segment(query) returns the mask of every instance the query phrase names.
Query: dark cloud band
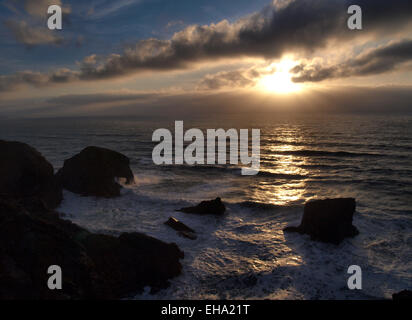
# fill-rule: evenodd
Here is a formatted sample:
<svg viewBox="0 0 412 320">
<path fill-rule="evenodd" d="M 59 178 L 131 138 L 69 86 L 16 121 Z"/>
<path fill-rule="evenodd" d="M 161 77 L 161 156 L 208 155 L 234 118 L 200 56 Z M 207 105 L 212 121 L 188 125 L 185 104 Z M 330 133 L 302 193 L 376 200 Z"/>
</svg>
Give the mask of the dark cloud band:
<svg viewBox="0 0 412 320">
<path fill-rule="evenodd" d="M 404 40 L 399 42 L 393 43 L 379 48 L 355 58 L 333 66 L 323 67 L 319 65 L 300 65 L 291 70 L 298 75 L 291 79 L 295 82 L 318 82 L 329 79 L 350 77 L 355 76 L 364 76 L 380 74 L 396 70 L 404 64 L 412 61 L 412 40 Z"/>
</svg>

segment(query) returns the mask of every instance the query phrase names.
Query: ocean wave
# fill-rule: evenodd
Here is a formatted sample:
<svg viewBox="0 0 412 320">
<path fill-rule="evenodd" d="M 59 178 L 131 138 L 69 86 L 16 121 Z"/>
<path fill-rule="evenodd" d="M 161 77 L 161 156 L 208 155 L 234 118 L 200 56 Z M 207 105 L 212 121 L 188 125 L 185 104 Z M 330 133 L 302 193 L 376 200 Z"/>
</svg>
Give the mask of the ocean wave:
<svg viewBox="0 0 412 320">
<path fill-rule="evenodd" d="M 271 177 L 279 179 L 288 180 L 302 180 L 308 178 L 307 176 L 298 174 L 289 174 L 279 173 L 262 170 L 261 169 L 257 175 L 257 176 L 264 177 Z"/>
<path fill-rule="evenodd" d="M 181 170 L 191 172 L 195 174 L 209 173 L 215 171 L 213 172 L 226 173 L 233 173 L 240 174 L 240 172 L 241 168 L 229 164 L 225 165 L 218 165 L 220 164 L 212 165 L 207 164 L 203 165 L 194 165 L 182 164 L 180 165 L 161 165 L 156 167 L 158 168 L 167 171 L 177 171 Z"/>
<path fill-rule="evenodd" d="M 346 165 L 339 165 L 333 164 L 335 165 L 319 164 L 301 164 L 303 165 L 298 165 L 300 168 L 305 169 L 319 169 L 336 170 L 351 169 L 356 168 L 355 166 L 351 165 L 352 166 Z"/>
<path fill-rule="evenodd" d="M 289 209 L 294 209 L 301 208 L 301 206 L 299 205 L 279 205 L 254 201 L 248 200 L 250 201 L 243 201 L 231 204 L 233 205 L 237 205 L 241 207 L 252 209 L 256 209 L 266 211 L 280 210 Z"/>
<path fill-rule="evenodd" d="M 352 143 L 336 141 L 326 142 L 328 141 L 320 142 L 295 141 L 281 140 L 274 140 L 262 138 L 261 141 L 261 145 L 264 149 L 265 147 L 282 146 L 309 147 L 334 148 L 343 148 L 362 149 L 385 150 L 392 150 L 411 151 L 412 147 L 409 145 L 384 144 L 382 143 L 377 144 L 370 141 L 366 143 L 358 143 L 354 142 Z"/>
<path fill-rule="evenodd" d="M 281 150 L 272 152 L 275 154 L 284 155 L 302 156 L 307 157 L 350 157 L 348 158 L 357 157 L 385 157 L 385 155 L 372 153 L 359 153 L 343 151 L 331 151 L 313 150 L 309 150 L 306 149 L 302 150 L 289 150 L 283 151 Z"/>
<path fill-rule="evenodd" d="M 182 164 L 184 165 L 174 166 L 168 165 L 159 167 L 167 171 L 172 171 L 181 170 L 190 172 L 197 175 L 202 174 L 210 174 L 214 172 L 219 173 L 224 173 L 232 175 L 241 175 L 241 167 L 236 166 L 228 164 L 226 165 L 190 165 Z M 258 174 L 252 177 L 269 177 L 277 179 L 288 180 L 301 180 L 309 178 L 305 175 L 297 174 L 290 174 L 280 173 L 263 170 L 261 169 Z"/>
</svg>

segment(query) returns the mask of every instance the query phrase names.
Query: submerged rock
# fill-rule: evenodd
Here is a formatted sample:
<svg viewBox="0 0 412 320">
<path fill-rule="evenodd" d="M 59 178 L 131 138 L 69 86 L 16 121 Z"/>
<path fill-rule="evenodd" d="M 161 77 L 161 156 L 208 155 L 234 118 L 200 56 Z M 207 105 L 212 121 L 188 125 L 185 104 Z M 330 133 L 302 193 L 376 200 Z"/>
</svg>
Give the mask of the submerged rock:
<svg viewBox="0 0 412 320">
<path fill-rule="evenodd" d="M 54 170 L 52 165 L 36 150 L 25 143 L 4 141 L 0 140 L 0 197 L 5 198 L 20 199 L 25 200 L 33 198 L 43 202 L 45 206 L 52 209 L 57 207 L 62 202 L 62 189 L 54 176 Z"/>
<path fill-rule="evenodd" d="M 412 300 L 412 291 L 408 290 L 404 290 L 398 293 L 395 293 L 392 295 L 392 299 L 395 300 Z"/>
<path fill-rule="evenodd" d="M 180 236 L 188 238 L 192 240 L 193 240 L 197 239 L 196 232 L 192 229 L 181 222 L 177 219 L 173 217 L 170 217 L 165 223 L 165 225 L 167 225 L 171 227 L 173 229 L 177 231 Z"/>
<path fill-rule="evenodd" d="M 189 207 L 182 208 L 175 211 L 185 212 L 183 213 L 203 214 L 201 215 L 206 214 L 223 215 L 226 209 L 225 206 L 219 197 L 214 200 L 207 201 L 203 201 L 199 204 L 197 206 Z"/>
<path fill-rule="evenodd" d="M 44 210 L 29 212 L 18 202 L 0 199 L 0 299 L 113 299 L 136 293 L 148 285 L 157 289 L 167 287 L 169 279 L 180 274 L 182 266 L 179 261 L 184 255 L 175 244 L 168 244 L 143 234 L 135 233 L 125 233 L 117 237 L 92 233 L 68 221 L 60 219 L 55 211 Z M 48 290 L 47 281 L 50 276 L 47 272 L 50 265 L 59 265 L 62 270 L 62 290 Z"/>
<path fill-rule="evenodd" d="M 177 219 L 173 217 L 170 217 L 165 223 L 165 225 L 167 225 L 177 231 L 183 231 L 195 233 L 195 231 L 181 222 Z"/>
<path fill-rule="evenodd" d="M 288 227 L 283 230 L 286 232 L 298 232 L 302 234 L 309 234 L 313 240 L 338 244 L 346 237 L 355 237 L 359 232 L 356 227 L 352 225 L 353 214 L 354 214 L 356 207 L 356 201 L 352 198 L 338 198 L 336 199 L 330 199 L 309 201 L 305 204 L 303 217 L 301 223 L 298 227 Z"/>
<path fill-rule="evenodd" d="M 64 188 L 70 191 L 81 195 L 88 196 L 106 197 L 107 198 L 120 196 L 121 185 L 116 180 L 116 178 L 122 178 L 126 179 L 126 183 L 130 184 L 134 182 L 134 177 L 129 165 L 129 158 L 122 154 L 111 150 L 92 146 L 86 148 L 76 155 L 69 159 L 65 160 L 63 168 L 60 169 L 56 175 Z"/>
<path fill-rule="evenodd" d="M 197 235 L 195 233 L 183 231 L 179 231 L 178 234 L 179 236 L 190 239 L 191 240 L 195 240 L 197 239 Z"/>
</svg>

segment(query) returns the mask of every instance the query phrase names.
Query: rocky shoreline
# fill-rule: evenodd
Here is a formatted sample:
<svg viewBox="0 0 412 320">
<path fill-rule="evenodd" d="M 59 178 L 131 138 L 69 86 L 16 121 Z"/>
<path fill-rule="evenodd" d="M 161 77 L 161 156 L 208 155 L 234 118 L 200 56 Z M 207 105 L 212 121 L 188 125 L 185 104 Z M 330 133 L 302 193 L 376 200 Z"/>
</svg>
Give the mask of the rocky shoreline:
<svg viewBox="0 0 412 320">
<path fill-rule="evenodd" d="M 180 261 L 185 255 L 174 243 L 169 244 L 140 233 L 124 233 L 117 237 L 92 233 L 66 220 L 61 219 L 55 209 L 62 200 L 62 187 L 73 190 L 72 185 L 78 187 L 75 191 L 85 196 L 92 195 L 111 197 L 120 195 L 120 186 L 113 178 L 122 176 L 131 184 L 133 175 L 129 167 L 127 157 L 113 151 L 95 147 L 87 148 L 78 155 L 69 160 L 55 177 L 52 165 L 36 150 L 24 143 L 0 141 L 0 172 L 2 177 L 0 181 L 0 253 L 0 299 L 117 299 L 140 292 L 146 285 L 155 290 L 167 287 L 170 279 L 179 275 L 182 269 Z M 61 267 L 64 277 L 62 290 L 51 290 L 47 287 L 48 269 L 50 265 L 57 265 Z"/>
<path fill-rule="evenodd" d="M 55 175 L 53 166 L 35 149 L 24 143 L 0 141 L 0 249 L 0 299 L 119 299 L 135 295 L 148 286 L 152 288 L 152 292 L 168 287 L 169 280 L 181 274 L 184 254 L 175 243 L 167 243 L 141 233 L 122 233 L 118 237 L 93 233 L 61 217 L 56 209 L 63 199 L 63 188 L 80 195 L 110 198 L 120 196 L 121 185 L 117 181 L 123 178 L 126 184 L 134 184 L 134 176 L 127 157 L 115 151 L 96 147 L 89 147 L 64 162 L 64 166 Z M 310 235 L 312 240 L 338 244 L 346 238 L 356 236 L 359 232 L 352 222 L 356 207 L 355 198 L 308 201 L 305 205 L 301 224 L 296 227 L 286 227 L 284 231 Z M 224 215 L 226 207 L 219 197 L 214 200 L 203 201 L 197 205 L 175 210 L 184 213 L 202 215 L 210 214 L 218 216 Z M 59 265 L 63 272 L 63 289 L 51 291 L 47 286 L 49 275 L 46 270 L 53 265 Z M 193 240 L 197 239 L 196 231 L 175 218 L 171 216 L 165 224 L 177 231 L 177 235 Z M 394 299 L 410 299 L 410 291 L 394 294 Z"/>
</svg>

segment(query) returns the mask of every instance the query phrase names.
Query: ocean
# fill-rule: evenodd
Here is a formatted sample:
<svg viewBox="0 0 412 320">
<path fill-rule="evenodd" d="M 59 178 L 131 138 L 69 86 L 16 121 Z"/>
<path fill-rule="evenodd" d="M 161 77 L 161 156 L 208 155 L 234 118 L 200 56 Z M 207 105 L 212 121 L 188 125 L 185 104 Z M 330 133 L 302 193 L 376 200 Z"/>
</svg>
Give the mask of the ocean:
<svg viewBox="0 0 412 320">
<path fill-rule="evenodd" d="M 137 184 L 123 188 L 121 197 L 114 199 L 84 198 L 64 190 L 64 201 L 58 209 L 62 216 L 92 231 L 115 235 L 125 232 L 142 232 L 168 242 L 175 242 L 185 252 L 182 275 L 172 280 L 169 288 L 151 295 L 150 288 L 130 299 L 363 299 L 390 298 L 393 293 L 412 286 L 412 116 L 389 115 L 284 115 L 237 117 L 219 116 L 185 119 L 147 118 L 81 118 L 0 120 L 0 139 L 20 141 L 30 144 L 42 153 L 53 165 L 56 170 L 63 166 L 63 161 L 91 145 L 113 149 L 129 156 Z M 154 130 L 160 128 L 174 128 L 174 120 L 184 120 L 185 129 L 231 128 L 246 129 L 256 128 L 261 130 L 261 169 L 257 176 L 242 176 L 238 165 L 181 165 L 155 166 L 152 160 L 152 150 L 156 144 L 151 138 Z M 299 224 L 305 202 L 313 198 L 354 197 L 358 203 L 353 224 L 361 231 L 357 237 L 345 240 L 339 246 L 311 241 L 308 236 L 282 233 L 283 227 Z M 228 208 L 224 217 L 190 215 L 174 211 L 179 208 L 221 196 Z M 196 231 L 199 237 L 194 241 L 179 237 L 176 232 L 163 224 L 170 216 L 174 216 Z M 347 285 L 349 265 L 359 265 L 362 269 L 362 290 L 349 290 Z"/>
</svg>

